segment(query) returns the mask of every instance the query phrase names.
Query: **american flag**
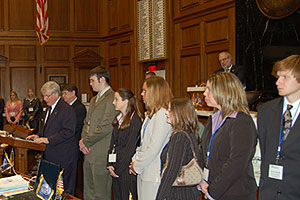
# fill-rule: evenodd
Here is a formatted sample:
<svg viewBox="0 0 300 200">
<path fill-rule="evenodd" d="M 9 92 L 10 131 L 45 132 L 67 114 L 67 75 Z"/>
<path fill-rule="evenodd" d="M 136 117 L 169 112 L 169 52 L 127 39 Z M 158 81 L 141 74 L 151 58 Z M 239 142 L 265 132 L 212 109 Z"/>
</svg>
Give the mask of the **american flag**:
<svg viewBox="0 0 300 200">
<path fill-rule="evenodd" d="M 37 11 L 36 16 L 37 16 L 36 27 L 36 31 L 41 45 L 45 44 L 48 41 L 49 37 L 49 22 L 48 13 L 47 0 L 36 0 L 37 5 L 36 6 Z"/>
<path fill-rule="evenodd" d="M 58 178 L 56 187 L 57 193 L 58 194 L 62 194 L 64 190 L 63 177 L 62 176 L 63 170 L 62 170 L 59 175 Z"/>
</svg>

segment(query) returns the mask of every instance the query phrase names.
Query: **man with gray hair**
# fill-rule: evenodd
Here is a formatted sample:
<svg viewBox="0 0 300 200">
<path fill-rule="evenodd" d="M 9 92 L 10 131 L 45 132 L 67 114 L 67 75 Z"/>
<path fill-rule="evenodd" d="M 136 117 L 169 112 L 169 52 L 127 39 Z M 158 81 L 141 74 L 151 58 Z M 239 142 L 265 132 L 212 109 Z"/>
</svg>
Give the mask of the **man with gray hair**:
<svg viewBox="0 0 300 200">
<path fill-rule="evenodd" d="M 230 72 L 234 74 L 239 78 L 243 85 L 245 85 L 245 71 L 244 67 L 236 65 L 233 64 L 233 62 L 232 57 L 230 53 L 226 51 L 222 52 L 220 52 L 218 57 L 219 61 L 220 64 L 222 68 L 214 72 L 214 73 L 223 72 Z"/>
<path fill-rule="evenodd" d="M 73 108 L 66 103 L 60 96 L 60 86 L 56 82 L 52 81 L 48 81 L 41 87 L 41 92 L 46 103 L 48 107 L 47 111 L 41 122 L 41 128 L 38 135 L 31 135 L 25 139 L 32 140 L 37 143 L 42 143 L 46 144 L 46 148 L 43 154 L 43 159 L 57 164 L 61 166 L 64 170 L 63 174 L 64 188 L 67 193 L 74 194 L 75 192 L 76 174 L 77 168 L 78 148 L 78 144 L 75 135 L 76 116 Z"/>
</svg>

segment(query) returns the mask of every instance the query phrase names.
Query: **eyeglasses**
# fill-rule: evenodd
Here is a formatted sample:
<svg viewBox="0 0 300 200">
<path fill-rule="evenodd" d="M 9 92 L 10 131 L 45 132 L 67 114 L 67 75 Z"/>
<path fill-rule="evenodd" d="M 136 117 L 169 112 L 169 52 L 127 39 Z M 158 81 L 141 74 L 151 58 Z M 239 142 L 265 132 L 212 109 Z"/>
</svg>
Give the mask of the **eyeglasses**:
<svg viewBox="0 0 300 200">
<path fill-rule="evenodd" d="M 47 98 L 47 99 L 51 97 L 53 94 L 52 92 L 50 95 L 43 95 L 44 99 Z"/>
<path fill-rule="evenodd" d="M 229 59 L 229 57 L 225 57 L 227 58 L 219 59 L 219 62 L 222 62 L 228 59 Z"/>
</svg>

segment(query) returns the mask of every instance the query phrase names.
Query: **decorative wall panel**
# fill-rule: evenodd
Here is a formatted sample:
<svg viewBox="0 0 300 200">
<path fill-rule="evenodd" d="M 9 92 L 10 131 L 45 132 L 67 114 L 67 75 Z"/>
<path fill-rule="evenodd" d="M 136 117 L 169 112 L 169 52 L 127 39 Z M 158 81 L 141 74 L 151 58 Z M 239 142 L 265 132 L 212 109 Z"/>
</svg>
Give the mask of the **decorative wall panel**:
<svg viewBox="0 0 300 200">
<path fill-rule="evenodd" d="M 26 45 L 13 45 L 9 47 L 9 55 L 10 53 L 9 61 L 35 61 L 36 59 L 36 46 Z"/>
</svg>

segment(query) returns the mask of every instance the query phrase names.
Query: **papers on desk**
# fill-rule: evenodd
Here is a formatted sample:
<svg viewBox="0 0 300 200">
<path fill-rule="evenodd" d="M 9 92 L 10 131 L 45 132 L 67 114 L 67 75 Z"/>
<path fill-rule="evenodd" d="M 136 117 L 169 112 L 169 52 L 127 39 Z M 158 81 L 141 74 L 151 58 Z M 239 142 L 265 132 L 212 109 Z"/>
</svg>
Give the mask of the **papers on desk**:
<svg viewBox="0 0 300 200">
<path fill-rule="evenodd" d="M 26 192 L 29 190 L 29 182 L 25 180 L 19 175 L 17 175 L 13 176 L 4 178 L 0 178 L 0 196 L 9 196 Z"/>
</svg>

